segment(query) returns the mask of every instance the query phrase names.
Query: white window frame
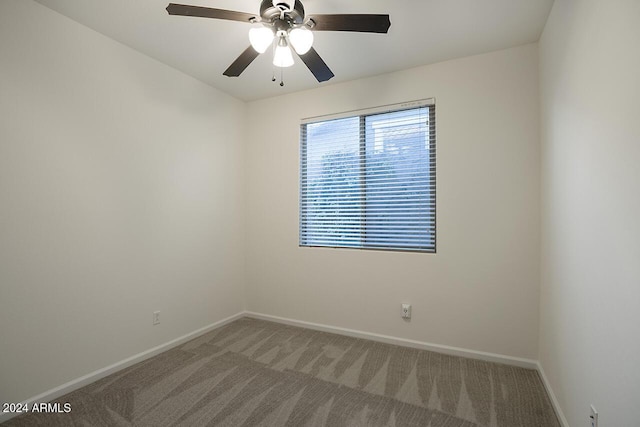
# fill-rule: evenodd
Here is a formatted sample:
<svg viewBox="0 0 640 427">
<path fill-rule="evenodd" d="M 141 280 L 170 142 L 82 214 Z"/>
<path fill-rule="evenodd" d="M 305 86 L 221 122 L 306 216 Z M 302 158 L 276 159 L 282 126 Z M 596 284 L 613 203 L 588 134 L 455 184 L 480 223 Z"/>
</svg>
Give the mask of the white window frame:
<svg viewBox="0 0 640 427">
<path fill-rule="evenodd" d="M 435 99 L 428 99 L 335 114 L 309 118 L 301 120 L 300 135 L 300 156 L 299 247 L 318 247 L 417 252 L 436 253 L 436 142 Z M 360 118 L 360 148 L 359 161 L 361 165 L 366 164 L 367 144 L 377 147 L 384 142 L 378 142 L 377 137 L 367 139 L 363 124 L 366 117 L 409 110 L 416 110 L 426 107 L 428 118 L 426 129 L 429 158 L 426 176 L 428 180 L 428 200 L 426 204 L 427 212 L 421 220 L 421 225 L 427 221 L 430 225 L 428 231 L 418 227 L 419 232 L 425 231 L 423 244 L 417 245 L 409 242 L 410 238 L 404 243 L 382 243 L 373 238 L 369 240 L 366 236 L 368 227 L 366 221 L 362 220 L 356 229 L 360 230 L 360 243 L 351 242 L 340 244 L 339 240 L 328 238 L 327 242 L 318 243 L 321 239 L 317 233 L 311 234 L 307 221 L 307 208 L 309 201 L 307 197 L 309 193 L 307 177 L 307 126 L 311 124 L 320 124 L 334 120 L 352 118 Z M 359 193 L 362 201 L 363 219 L 368 215 L 366 198 L 368 193 L 366 184 L 361 184 Z M 397 226 L 398 235 L 407 234 L 407 230 L 399 231 L 401 227 Z M 363 168 L 361 182 L 366 182 L 365 172 Z M 386 131 L 383 124 L 379 129 L 382 134 Z M 390 231 L 385 228 L 385 233 Z"/>
</svg>

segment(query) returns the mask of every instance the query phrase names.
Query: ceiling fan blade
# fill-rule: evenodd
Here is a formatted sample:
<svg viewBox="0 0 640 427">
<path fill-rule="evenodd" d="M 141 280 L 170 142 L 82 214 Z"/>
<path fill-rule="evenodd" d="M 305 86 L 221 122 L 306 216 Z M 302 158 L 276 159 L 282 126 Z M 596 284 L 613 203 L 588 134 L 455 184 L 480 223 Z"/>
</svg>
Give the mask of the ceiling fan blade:
<svg viewBox="0 0 640 427">
<path fill-rule="evenodd" d="M 260 54 L 251 46 L 249 46 L 227 69 L 223 74 L 230 77 L 238 77 Z"/>
<path fill-rule="evenodd" d="M 320 14 L 318 15 L 312 15 L 311 18 L 315 24 L 311 29 L 315 31 L 343 31 L 358 32 L 381 33 L 387 33 L 391 24 L 389 15 L 359 14 Z"/>
<path fill-rule="evenodd" d="M 334 73 L 330 69 L 314 48 L 311 48 L 307 53 L 303 55 L 298 55 L 302 60 L 319 82 L 327 81 L 334 77 Z"/>
<path fill-rule="evenodd" d="M 170 3 L 165 10 L 171 15 L 175 15 L 199 17 L 220 19 L 237 21 L 249 23 L 251 20 L 259 18 L 255 15 L 241 12 L 197 6 L 178 4 Z"/>
</svg>

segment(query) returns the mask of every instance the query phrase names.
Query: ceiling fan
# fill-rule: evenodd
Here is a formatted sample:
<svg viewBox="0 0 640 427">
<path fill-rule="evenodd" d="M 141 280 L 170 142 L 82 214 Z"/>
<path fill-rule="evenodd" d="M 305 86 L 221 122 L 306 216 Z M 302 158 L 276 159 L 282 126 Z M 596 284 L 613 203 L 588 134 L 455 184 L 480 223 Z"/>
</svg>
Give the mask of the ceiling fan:
<svg viewBox="0 0 640 427">
<path fill-rule="evenodd" d="M 250 46 L 231 64 L 223 74 L 230 77 L 238 77 L 260 54 L 266 52 L 270 45 L 274 47 L 273 65 L 283 68 L 294 64 L 291 46 L 318 81 L 323 82 L 333 78 L 334 74 L 313 47 L 313 31 L 339 31 L 377 33 L 387 33 L 391 24 L 389 15 L 375 14 L 314 14 L 306 17 L 303 5 L 299 0 L 262 0 L 259 16 L 254 14 L 197 6 L 170 3 L 166 9 L 170 15 L 177 15 L 230 20 L 260 25 L 249 30 Z"/>
</svg>

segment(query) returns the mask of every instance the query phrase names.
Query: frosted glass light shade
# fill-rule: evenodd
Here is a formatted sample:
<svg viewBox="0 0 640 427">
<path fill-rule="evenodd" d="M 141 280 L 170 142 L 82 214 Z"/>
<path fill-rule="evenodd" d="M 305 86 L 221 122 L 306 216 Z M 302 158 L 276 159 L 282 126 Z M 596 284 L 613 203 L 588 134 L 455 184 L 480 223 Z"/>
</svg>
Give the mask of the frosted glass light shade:
<svg viewBox="0 0 640 427">
<path fill-rule="evenodd" d="M 255 50 L 260 53 L 264 53 L 271 44 L 273 40 L 274 36 L 273 31 L 267 27 L 251 28 L 249 34 L 250 43 Z"/>
<path fill-rule="evenodd" d="M 304 27 L 296 28 L 290 31 L 289 35 L 289 39 L 290 43 L 299 55 L 303 55 L 307 53 L 311 48 L 314 40 L 313 32 L 308 29 Z"/>
<path fill-rule="evenodd" d="M 284 45 L 278 45 L 275 50 L 273 65 L 283 68 L 292 66 L 294 63 L 294 61 L 291 50 L 286 44 Z"/>
</svg>

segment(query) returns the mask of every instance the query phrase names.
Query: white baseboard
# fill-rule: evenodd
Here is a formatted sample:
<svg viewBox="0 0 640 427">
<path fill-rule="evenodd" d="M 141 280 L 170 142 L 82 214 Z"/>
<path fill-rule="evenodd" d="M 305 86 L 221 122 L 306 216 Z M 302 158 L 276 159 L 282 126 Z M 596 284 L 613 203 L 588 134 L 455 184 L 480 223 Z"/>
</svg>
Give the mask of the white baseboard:
<svg viewBox="0 0 640 427">
<path fill-rule="evenodd" d="M 536 360 L 515 357 L 448 346 L 383 335 L 373 333 L 297 320 L 252 312 L 244 312 L 247 317 L 271 321 L 290 325 L 303 327 L 315 330 L 371 340 L 381 342 L 424 350 L 432 351 L 445 354 L 470 358 L 499 363 L 536 370 L 540 367 Z"/>
<path fill-rule="evenodd" d="M 537 365 L 537 369 L 540 375 L 545 388 L 550 399 L 559 421 L 563 427 L 570 427 L 568 422 L 562 410 L 555 394 L 540 362 L 538 360 Z"/>
<path fill-rule="evenodd" d="M 31 405 L 37 402 L 47 402 L 69 393 L 105 377 L 109 375 L 152 357 L 220 327 L 235 320 L 246 316 L 243 311 L 231 316 L 165 343 L 145 351 L 106 367 L 95 371 L 37 395 L 26 400 L 20 403 Z M 15 413 L 0 413 L 0 423 L 4 422 L 20 414 Z"/>
</svg>

